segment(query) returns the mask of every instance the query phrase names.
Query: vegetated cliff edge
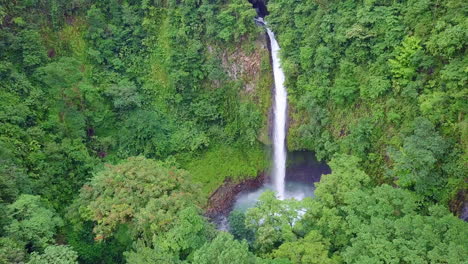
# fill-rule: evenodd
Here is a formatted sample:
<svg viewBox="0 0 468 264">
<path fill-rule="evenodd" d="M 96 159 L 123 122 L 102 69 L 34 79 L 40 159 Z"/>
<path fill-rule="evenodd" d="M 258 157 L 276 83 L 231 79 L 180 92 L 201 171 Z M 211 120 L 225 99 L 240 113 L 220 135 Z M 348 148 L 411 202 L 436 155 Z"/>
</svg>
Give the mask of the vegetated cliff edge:
<svg viewBox="0 0 468 264">
<path fill-rule="evenodd" d="M 466 9 L 463 1 L 446 1 L 440 4 L 435 1 L 410 1 L 402 3 L 375 1 L 360 2 L 346 1 L 313 1 L 306 7 L 302 3 L 282 0 L 270 0 L 268 4 L 269 14 L 267 19 L 277 36 L 282 48 L 283 68 L 286 73 L 289 96 L 291 120 L 288 141 L 289 150 L 309 149 L 315 151 L 319 159 L 329 160 L 336 153 L 347 153 L 360 158 L 362 167 L 378 183 L 388 183 L 414 191 L 428 201 L 451 205 L 453 212 L 459 212 L 466 198 L 466 157 L 468 148 L 467 93 L 466 63 L 468 58 L 466 52 Z"/>
</svg>

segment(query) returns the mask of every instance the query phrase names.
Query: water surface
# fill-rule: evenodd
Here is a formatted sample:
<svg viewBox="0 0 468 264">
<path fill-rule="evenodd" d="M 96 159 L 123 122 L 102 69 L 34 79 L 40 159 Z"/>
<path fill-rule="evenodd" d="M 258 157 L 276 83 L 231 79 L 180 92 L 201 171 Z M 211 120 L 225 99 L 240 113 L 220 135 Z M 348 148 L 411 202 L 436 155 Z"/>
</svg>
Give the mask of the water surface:
<svg viewBox="0 0 468 264">
<path fill-rule="evenodd" d="M 322 175 L 331 173 L 330 167 L 323 162 L 318 162 L 312 152 L 293 152 L 288 154 L 288 168 L 286 169 L 285 188 L 283 195 L 285 199 L 293 198 L 297 200 L 301 200 L 306 197 L 314 197 L 315 183 L 319 181 Z M 237 195 L 233 208 L 244 211 L 251 207 L 253 207 L 262 193 L 268 190 L 276 191 L 276 188 L 271 183 L 271 181 L 265 183 L 263 186 L 255 190 L 251 191 L 242 192 Z"/>
</svg>

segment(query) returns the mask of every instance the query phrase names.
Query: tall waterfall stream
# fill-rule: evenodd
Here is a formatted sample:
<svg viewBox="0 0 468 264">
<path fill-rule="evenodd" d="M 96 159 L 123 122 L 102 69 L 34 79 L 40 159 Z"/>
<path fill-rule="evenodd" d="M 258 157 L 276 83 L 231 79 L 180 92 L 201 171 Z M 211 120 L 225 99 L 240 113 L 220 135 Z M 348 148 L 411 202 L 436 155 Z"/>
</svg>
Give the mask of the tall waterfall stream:
<svg viewBox="0 0 468 264">
<path fill-rule="evenodd" d="M 280 51 L 280 47 L 273 32 L 267 26 L 267 24 L 261 16 L 255 19 L 256 23 L 265 28 L 269 38 L 270 42 L 271 59 L 274 79 L 274 99 L 272 108 L 274 113 L 272 128 L 273 128 L 272 139 L 273 150 L 271 178 L 266 180 L 264 184 L 260 188 L 253 190 L 251 189 L 239 192 L 232 204 L 231 210 L 239 210 L 244 211 L 254 206 L 263 192 L 270 190 L 276 192 L 277 198 L 282 200 L 293 198 L 297 200 L 301 200 L 306 197 L 314 196 L 315 187 L 314 183 L 320 180 L 321 175 L 330 173 L 330 168 L 324 163 L 318 162 L 313 152 L 292 152 L 287 155 L 286 143 L 287 121 L 287 91 L 284 85 L 285 77 L 284 73 L 281 68 L 279 55 Z M 228 229 L 227 216 L 223 214 L 216 217 L 218 228 L 224 230 Z"/>
<path fill-rule="evenodd" d="M 270 40 L 271 46 L 271 55 L 275 87 L 274 104 L 273 108 L 274 110 L 273 139 L 273 162 L 274 166 L 272 175 L 275 189 L 278 199 L 284 199 L 285 197 L 286 158 L 286 146 L 285 142 L 286 138 L 287 104 L 287 93 L 286 88 L 284 85 L 285 75 L 281 68 L 279 54 L 280 48 L 273 32 L 267 27 L 266 28 Z"/>
<path fill-rule="evenodd" d="M 321 175 L 330 172 L 329 167 L 325 164 L 317 162 L 313 153 L 309 152 L 303 152 L 289 153 L 293 156 L 288 160 L 287 153 L 286 144 L 287 122 L 288 118 L 287 111 L 287 91 L 284 85 L 285 79 L 285 75 L 281 67 L 280 54 L 280 47 L 276 39 L 274 34 L 262 17 L 255 18 L 255 22 L 266 29 L 270 42 L 271 59 L 274 79 L 273 122 L 272 127 L 273 131 L 272 136 L 273 153 L 272 162 L 271 181 L 267 181 L 262 187 L 254 191 L 241 192 L 235 201 L 234 208 L 244 210 L 254 205 L 261 194 L 266 190 L 274 190 L 278 199 L 286 199 L 293 198 L 299 200 L 313 195 L 315 187 L 313 183 L 318 181 Z M 287 168 L 287 163 L 292 165 Z"/>
</svg>

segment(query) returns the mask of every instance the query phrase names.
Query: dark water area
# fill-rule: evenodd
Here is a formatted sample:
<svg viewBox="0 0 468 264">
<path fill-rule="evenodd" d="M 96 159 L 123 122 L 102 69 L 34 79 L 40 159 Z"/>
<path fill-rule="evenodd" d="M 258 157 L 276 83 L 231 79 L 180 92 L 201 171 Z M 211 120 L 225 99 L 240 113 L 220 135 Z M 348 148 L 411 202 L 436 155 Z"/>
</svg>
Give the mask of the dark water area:
<svg viewBox="0 0 468 264">
<path fill-rule="evenodd" d="M 462 210 L 460 215 L 460 219 L 465 220 L 463 221 L 468 222 L 468 202 L 465 202 Z"/>
<path fill-rule="evenodd" d="M 325 174 L 331 174 L 331 169 L 325 162 L 321 162 L 317 160 L 313 152 L 306 151 L 288 152 L 287 160 L 286 181 L 297 181 L 307 183 L 314 183 L 320 181 L 321 176 Z"/>
<path fill-rule="evenodd" d="M 256 11 L 258 16 L 260 17 L 264 17 L 269 14 L 266 5 L 265 0 L 249 0 L 253 7 Z"/>
</svg>

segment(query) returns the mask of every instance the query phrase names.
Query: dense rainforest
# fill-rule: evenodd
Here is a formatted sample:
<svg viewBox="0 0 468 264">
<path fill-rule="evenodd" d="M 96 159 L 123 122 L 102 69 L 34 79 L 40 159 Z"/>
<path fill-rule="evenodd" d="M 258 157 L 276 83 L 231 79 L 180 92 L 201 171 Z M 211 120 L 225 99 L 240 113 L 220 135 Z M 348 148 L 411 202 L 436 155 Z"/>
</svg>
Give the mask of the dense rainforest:
<svg viewBox="0 0 468 264">
<path fill-rule="evenodd" d="M 270 263 L 468 263 L 468 224 L 458 217 L 467 206 L 468 144 L 468 55 L 468 3 L 458 0 L 242 0 L 0 0 L 0 263 L 58 264 L 81 263 Z M 273 192 L 264 192 L 255 206 L 245 212 L 234 210 L 229 216 L 229 232 L 218 230 L 204 214 L 210 195 L 226 181 L 238 182 L 255 177 L 271 167 L 269 119 L 271 115 L 273 78 L 265 29 L 253 23 L 257 14 L 254 5 L 278 37 L 289 102 L 288 150 L 311 150 L 331 167 L 331 174 L 324 175 L 316 185 L 315 198 L 278 200 Z"/>
</svg>

